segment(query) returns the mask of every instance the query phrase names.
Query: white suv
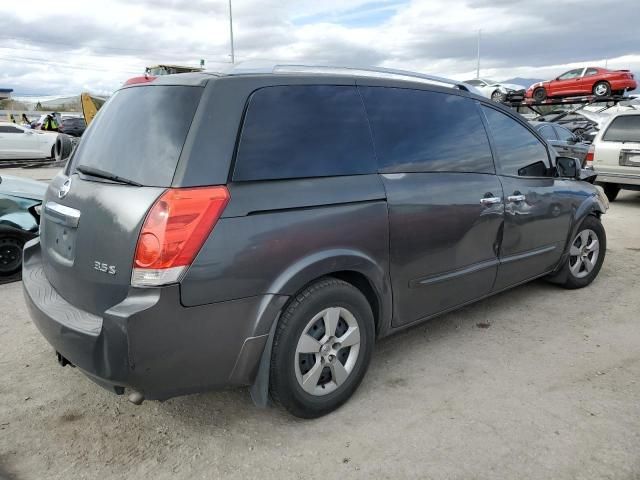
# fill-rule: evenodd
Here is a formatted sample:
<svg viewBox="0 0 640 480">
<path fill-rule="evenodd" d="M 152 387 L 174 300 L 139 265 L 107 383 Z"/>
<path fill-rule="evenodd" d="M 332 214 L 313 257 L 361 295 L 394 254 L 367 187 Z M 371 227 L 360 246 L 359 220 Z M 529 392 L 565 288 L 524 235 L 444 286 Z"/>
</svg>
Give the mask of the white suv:
<svg viewBox="0 0 640 480">
<path fill-rule="evenodd" d="M 593 167 L 597 174 L 597 182 L 602 185 L 609 200 L 613 202 L 621 189 L 640 190 L 640 111 L 625 111 L 612 116 L 603 126 L 594 139 L 592 146 L 593 154 Z"/>
</svg>

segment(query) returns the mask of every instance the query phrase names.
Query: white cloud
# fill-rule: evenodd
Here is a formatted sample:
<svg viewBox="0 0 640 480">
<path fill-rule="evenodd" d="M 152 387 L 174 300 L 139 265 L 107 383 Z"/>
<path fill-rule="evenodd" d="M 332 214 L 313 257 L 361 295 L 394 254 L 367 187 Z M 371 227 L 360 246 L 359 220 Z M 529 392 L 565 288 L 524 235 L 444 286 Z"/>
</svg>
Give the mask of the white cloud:
<svg viewBox="0 0 640 480">
<path fill-rule="evenodd" d="M 298 62 L 385 66 L 417 70 L 460 79 L 474 75 L 477 31 L 482 28 L 482 75 L 502 79 L 515 76 L 543 78 L 553 76 L 574 65 L 601 64 L 609 57 L 609 67 L 640 70 L 640 50 L 637 39 L 635 20 L 640 12 L 640 3 L 621 0 L 588 0 L 560 2 L 556 0 L 406 0 L 324 0 L 233 0 L 236 53 L 239 60 L 264 59 Z M 0 32 L 0 85 L 24 93 L 69 95 L 85 90 L 102 93 L 113 91 L 127 78 L 143 72 L 145 66 L 157 63 L 197 65 L 200 58 L 206 59 L 210 70 L 229 59 L 228 0 L 104 0 L 100 2 L 70 0 L 63 3 L 46 0 L 31 0 L 24 8 L 3 12 L 4 27 Z"/>
</svg>

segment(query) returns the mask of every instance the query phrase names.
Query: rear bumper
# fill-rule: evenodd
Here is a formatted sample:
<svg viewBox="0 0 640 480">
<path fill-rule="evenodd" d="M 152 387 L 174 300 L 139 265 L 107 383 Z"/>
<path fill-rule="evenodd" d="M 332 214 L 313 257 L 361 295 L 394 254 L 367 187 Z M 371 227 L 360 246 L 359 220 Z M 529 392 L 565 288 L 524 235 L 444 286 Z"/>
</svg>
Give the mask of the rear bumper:
<svg viewBox="0 0 640 480">
<path fill-rule="evenodd" d="M 595 181 L 603 183 L 612 183 L 622 185 L 631 185 L 640 186 L 640 175 L 628 175 L 624 174 L 614 173 L 601 172 L 596 169 L 597 177 Z"/>
<path fill-rule="evenodd" d="M 114 391 L 122 391 L 121 387 L 130 388 L 143 393 L 147 399 L 160 399 L 232 385 L 248 385 L 253 382 L 272 322 L 286 301 L 286 296 L 266 295 L 187 308 L 181 305 L 179 286 L 143 289 L 131 288 L 126 299 L 97 316 L 74 307 L 58 294 L 46 278 L 42 265 L 39 240 L 35 238 L 25 246 L 23 268 L 23 284 L 25 299 L 35 324 L 45 338 L 57 352 L 99 384 Z"/>
</svg>

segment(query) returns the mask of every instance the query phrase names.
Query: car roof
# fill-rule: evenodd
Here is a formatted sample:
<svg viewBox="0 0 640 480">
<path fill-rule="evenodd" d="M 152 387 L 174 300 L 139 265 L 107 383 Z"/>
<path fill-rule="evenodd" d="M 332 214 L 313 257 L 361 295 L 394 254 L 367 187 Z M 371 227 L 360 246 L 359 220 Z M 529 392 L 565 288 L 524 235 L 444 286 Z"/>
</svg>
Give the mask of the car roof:
<svg viewBox="0 0 640 480">
<path fill-rule="evenodd" d="M 238 77 L 268 78 L 279 79 L 285 77 L 305 79 L 316 79 L 321 83 L 331 83 L 333 78 L 355 80 L 365 80 L 387 81 L 390 86 L 423 84 L 455 90 L 473 93 L 470 87 L 459 81 L 437 76 L 402 70 L 374 67 L 342 67 L 318 65 L 267 64 L 263 62 L 255 63 L 246 62 L 218 71 L 196 72 L 157 76 L 152 81 L 126 85 L 122 88 L 134 88 L 155 85 L 205 86 L 208 82 L 223 78 Z"/>
</svg>

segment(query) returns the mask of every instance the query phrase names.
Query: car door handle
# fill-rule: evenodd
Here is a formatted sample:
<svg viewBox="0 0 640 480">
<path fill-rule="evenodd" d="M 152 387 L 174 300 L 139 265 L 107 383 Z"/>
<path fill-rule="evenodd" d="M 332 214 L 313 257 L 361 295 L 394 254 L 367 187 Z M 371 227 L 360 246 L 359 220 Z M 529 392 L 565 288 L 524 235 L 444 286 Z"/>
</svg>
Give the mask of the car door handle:
<svg viewBox="0 0 640 480">
<path fill-rule="evenodd" d="M 525 195 L 519 194 L 517 195 L 512 195 L 507 197 L 508 201 L 511 202 L 520 202 L 525 200 Z"/>
<path fill-rule="evenodd" d="M 484 198 L 481 198 L 480 201 L 481 204 L 486 206 L 489 205 L 497 204 L 501 203 L 501 198 L 499 197 L 488 197 Z"/>
</svg>

